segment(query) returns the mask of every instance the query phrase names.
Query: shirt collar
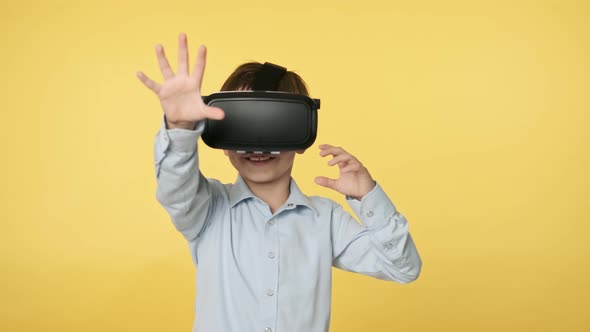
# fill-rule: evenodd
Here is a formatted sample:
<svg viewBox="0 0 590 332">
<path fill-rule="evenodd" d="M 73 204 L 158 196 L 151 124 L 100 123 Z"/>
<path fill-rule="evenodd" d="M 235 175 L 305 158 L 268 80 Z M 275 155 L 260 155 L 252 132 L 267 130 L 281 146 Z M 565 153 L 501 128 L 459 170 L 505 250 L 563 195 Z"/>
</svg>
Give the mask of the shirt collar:
<svg viewBox="0 0 590 332">
<path fill-rule="evenodd" d="M 304 206 L 310 209 L 317 215 L 318 211 L 313 204 L 309 197 L 302 193 L 298 186 L 293 178 L 291 178 L 290 185 L 290 194 L 287 203 L 291 203 L 297 206 Z"/>
<path fill-rule="evenodd" d="M 230 197 L 230 207 L 234 208 L 233 207 L 242 201 L 247 199 L 256 197 L 250 190 L 245 182 L 242 177 L 238 175 L 237 179 L 234 184 L 230 190 L 229 199 Z M 290 180 L 290 192 L 289 196 L 287 200 L 287 204 L 291 203 L 295 206 L 304 206 L 311 209 L 317 216 L 318 212 L 309 197 L 302 193 L 298 186 L 292 177 Z"/>
<path fill-rule="evenodd" d="M 256 197 L 250 190 L 245 182 L 239 174 L 238 177 L 234 184 L 230 190 L 230 207 L 234 206 L 240 202 L 246 199 Z"/>
</svg>

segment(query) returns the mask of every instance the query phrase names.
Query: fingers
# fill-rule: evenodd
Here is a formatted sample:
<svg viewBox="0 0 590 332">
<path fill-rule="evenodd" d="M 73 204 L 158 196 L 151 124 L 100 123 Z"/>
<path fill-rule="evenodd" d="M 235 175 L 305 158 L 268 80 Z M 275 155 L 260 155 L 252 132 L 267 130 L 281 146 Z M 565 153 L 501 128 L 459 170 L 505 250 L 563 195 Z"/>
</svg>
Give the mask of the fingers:
<svg viewBox="0 0 590 332">
<path fill-rule="evenodd" d="M 189 66 L 188 53 L 187 38 L 186 34 L 182 33 L 179 35 L 178 46 L 178 74 L 188 75 L 188 64 Z"/>
<path fill-rule="evenodd" d="M 155 46 L 159 66 L 162 74 L 165 80 L 166 80 L 170 79 L 174 77 L 174 74 L 171 68 L 165 55 L 163 46 L 159 44 Z"/>
<path fill-rule="evenodd" d="M 135 74 L 141 82 L 147 87 L 155 93 L 158 94 L 161 88 L 161 86 L 157 83 L 152 80 L 148 77 L 143 73 L 143 72 L 139 71 Z"/>
<path fill-rule="evenodd" d="M 207 118 L 215 120 L 220 120 L 224 118 L 225 114 L 223 110 L 221 108 L 215 107 L 206 106 L 204 109 L 205 115 Z"/>
<path fill-rule="evenodd" d="M 343 173 L 353 172 L 357 172 L 362 170 L 364 166 L 359 162 L 358 161 L 356 162 L 352 162 L 342 167 L 341 166 L 340 172 Z"/>
<path fill-rule="evenodd" d="M 197 85 L 200 91 L 206 63 L 206 53 L 207 49 L 204 45 L 200 45 L 198 52 L 197 57 L 193 71 L 191 75 L 193 77 L 197 80 Z"/>
<path fill-rule="evenodd" d="M 343 153 L 347 153 L 344 149 L 327 144 L 322 144 L 318 146 L 321 150 L 320 155 L 323 157 L 328 155 L 332 155 L 336 156 Z"/>
<path fill-rule="evenodd" d="M 323 157 L 330 155 L 335 157 L 329 161 L 328 164 L 330 166 L 338 165 L 340 169 L 341 173 L 360 170 L 362 166 L 360 162 L 353 156 L 340 147 L 335 147 L 331 145 L 327 144 L 323 144 L 318 147 L 323 151 L 320 151 L 320 155 Z"/>
<path fill-rule="evenodd" d="M 336 184 L 336 180 L 321 176 L 319 176 L 315 178 L 315 182 L 319 185 L 332 189 L 335 189 Z"/>
<path fill-rule="evenodd" d="M 333 166 L 337 164 L 340 164 L 345 163 L 349 161 L 353 158 L 350 154 L 344 153 L 346 154 L 341 154 L 337 155 L 332 159 L 328 162 L 329 167 L 330 166 Z"/>
<path fill-rule="evenodd" d="M 337 164 L 340 169 L 340 173 L 343 173 L 359 171 L 361 170 L 362 164 L 355 158 L 348 154 L 343 155 L 339 155 L 338 157 L 334 158 L 328 162 L 328 165 L 332 166 Z"/>
</svg>

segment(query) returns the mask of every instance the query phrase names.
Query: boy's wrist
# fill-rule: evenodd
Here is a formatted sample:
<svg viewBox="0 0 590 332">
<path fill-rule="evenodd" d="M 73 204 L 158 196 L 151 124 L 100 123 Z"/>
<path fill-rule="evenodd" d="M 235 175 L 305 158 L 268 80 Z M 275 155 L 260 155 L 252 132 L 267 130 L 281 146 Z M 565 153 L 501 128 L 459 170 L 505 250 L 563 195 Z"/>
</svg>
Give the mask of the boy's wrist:
<svg viewBox="0 0 590 332">
<path fill-rule="evenodd" d="M 172 123 L 168 121 L 166 121 L 166 125 L 167 129 L 177 129 L 194 130 L 196 122 L 175 123 Z"/>
<path fill-rule="evenodd" d="M 366 185 L 365 188 L 361 190 L 364 194 L 361 194 L 358 196 L 345 195 L 345 198 L 351 200 L 349 199 L 353 199 L 359 201 L 360 201 L 375 188 L 377 184 L 376 181 L 372 180 L 371 179 L 371 184 Z"/>
<path fill-rule="evenodd" d="M 191 121 L 185 122 L 172 122 L 167 119 L 166 115 L 164 115 L 165 125 L 166 125 L 166 129 L 179 129 L 194 130 L 195 126 L 196 126 L 196 122 L 189 122 Z"/>
</svg>

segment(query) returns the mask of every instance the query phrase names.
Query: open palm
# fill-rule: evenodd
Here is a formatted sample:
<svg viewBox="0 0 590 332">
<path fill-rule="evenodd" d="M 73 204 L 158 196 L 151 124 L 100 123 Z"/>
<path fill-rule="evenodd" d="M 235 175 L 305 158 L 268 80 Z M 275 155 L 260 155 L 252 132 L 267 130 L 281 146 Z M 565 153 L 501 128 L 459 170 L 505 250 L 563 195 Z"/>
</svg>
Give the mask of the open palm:
<svg viewBox="0 0 590 332">
<path fill-rule="evenodd" d="M 175 75 L 170 67 L 163 48 L 160 44 L 156 45 L 156 52 L 159 65 L 162 74 L 165 80 L 162 84 L 156 83 L 139 70 L 137 76 L 143 84 L 151 90 L 159 97 L 169 128 L 179 128 L 192 129 L 197 121 L 207 118 L 218 120 L 224 118 L 224 113 L 222 109 L 205 105 L 201 96 L 201 87 L 206 61 L 206 49 L 204 45 L 199 46 L 196 62 L 192 74 L 189 75 L 188 70 L 189 65 L 188 56 L 187 36 L 182 32 L 179 36 L 178 65 L 178 71 Z"/>
</svg>

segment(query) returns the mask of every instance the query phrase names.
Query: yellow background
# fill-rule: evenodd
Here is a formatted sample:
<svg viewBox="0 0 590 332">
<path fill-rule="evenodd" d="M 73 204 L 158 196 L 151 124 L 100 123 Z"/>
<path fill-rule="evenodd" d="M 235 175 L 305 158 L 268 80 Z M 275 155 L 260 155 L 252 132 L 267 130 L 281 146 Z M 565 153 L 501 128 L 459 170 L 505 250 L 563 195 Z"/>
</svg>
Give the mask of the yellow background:
<svg viewBox="0 0 590 332">
<path fill-rule="evenodd" d="M 138 69 L 161 82 L 153 46 L 162 43 L 175 69 L 178 32 L 187 32 L 192 67 L 199 43 L 209 47 L 203 94 L 215 92 L 237 65 L 250 60 L 275 62 L 299 73 L 308 83 L 312 97 L 322 99 L 317 143 L 296 162 L 294 176 L 304 192 L 344 201 L 341 196 L 313 184 L 314 175 L 337 175 L 316 152 L 318 143 L 343 145 L 366 165 L 410 223 L 410 229 L 423 260 L 422 274 L 415 283 L 404 285 L 334 270 L 332 331 L 589 331 L 589 159 L 590 15 L 589 1 L 288 1 L 88 1 L 3 1 L 0 12 L 2 128 L 0 263 L 0 331 L 189 331 L 192 325 L 196 274 L 186 244 L 154 197 L 156 186 L 152 156 L 153 140 L 161 121 L 161 108 L 155 95 L 134 76 Z M 236 174 L 222 152 L 201 145 L 204 174 L 232 183 Z"/>
</svg>

